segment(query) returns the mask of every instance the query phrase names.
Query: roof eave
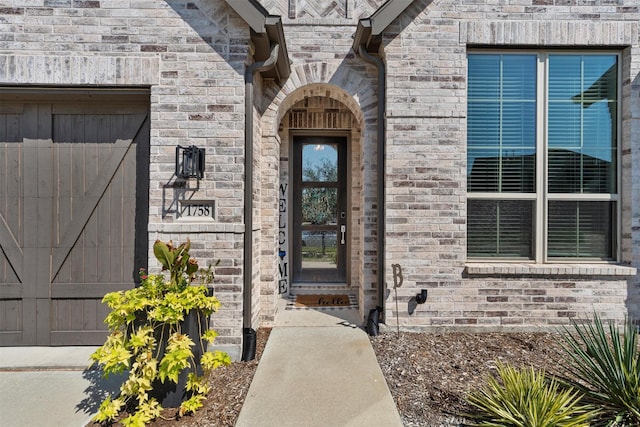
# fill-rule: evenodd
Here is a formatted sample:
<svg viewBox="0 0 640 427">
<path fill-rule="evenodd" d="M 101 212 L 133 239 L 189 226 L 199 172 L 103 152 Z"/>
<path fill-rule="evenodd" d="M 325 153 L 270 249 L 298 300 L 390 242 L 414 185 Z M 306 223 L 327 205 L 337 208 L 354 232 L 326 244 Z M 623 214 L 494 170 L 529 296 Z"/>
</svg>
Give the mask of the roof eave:
<svg viewBox="0 0 640 427">
<path fill-rule="evenodd" d="M 273 76 L 279 81 L 284 81 L 290 76 L 290 63 L 281 17 L 279 16 L 269 15 L 265 21 L 266 32 L 271 44 L 275 43 L 279 44 L 280 48 L 276 65 L 274 69 L 277 73 L 277 76 Z M 267 74 L 265 77 L 269 77 Z"/>
<path fill-rule="evenodd" d="M 365 18 L 359 20 L 354 37 L 353 45 L 352 45 L 354 52 L 357 53 L 361 45 L 364 45 L 368 52 L 376 51 L 379 46 L 379 40 L 373 41 L 372 28 L 371 18 Z M 376 39 L 380 39 L 379 35 Z"/>
<path fill-rule="evenodd" d="M 357 26 L 353 47 L 356 52 L 363 43 L 368 53 L 377 53 L 381 42 L 382 32 L 402 13 L 412 4 L 414 0 L 388 0 L 368 18 L 360 19 Z"/>
<path fill-rule="evenodd" d="M 257 33 L 263 33 L 265 30 L 264 26 L 265 18 L 269 15 L 267 10 L 256 0 L 226 0 L 227 4 L 251 27 L 251 29 Z"/>
<path fill-rule="evenodd" d="M 280 47 L 276 66 L 269 70 L 262 73 L 262 76 L 266 78 L 273 78 L 279 81 L 286 80 L 290 74 L 290 63 L 282 23 L 281 17 L 276 15 L 269 15 L 268 11 L 256 0 L 226 0 L 228 5 L 248 24 L 251 30 L 251 38 L 254 45 L 254 59 L 256 62 L 263 61 L 270 55 L 272 45 L 277 43 Z"/>
</svg>

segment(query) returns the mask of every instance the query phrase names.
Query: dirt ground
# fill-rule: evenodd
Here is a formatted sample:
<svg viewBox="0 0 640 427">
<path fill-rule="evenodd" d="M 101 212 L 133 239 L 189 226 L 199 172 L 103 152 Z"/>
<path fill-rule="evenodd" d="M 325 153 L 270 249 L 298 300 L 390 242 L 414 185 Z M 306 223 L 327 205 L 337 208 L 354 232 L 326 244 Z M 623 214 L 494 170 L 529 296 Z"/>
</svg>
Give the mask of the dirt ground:
<svg viewBox="0 0 640 427">
<path fill-rule="evenodd" d="M 549 373 L 561 373 L 559 335 L 544 333 L 410 333 L 389 332 L 370 338 L 381 368 L 406 427 L 416 427 L 461 426 L 469 409 L 464 400 L 466 394 L 472 389 L 478 387 L 489 373 L 494 372 L 497 362 L 509 363 L 515 366 L 533 366 Z M 205 402 L 205 406 L 194 415 L 176 419 L 174 410 L 165 410 L 162 417 L 149 425 L 156 427 L 230 427 L 234 426 L 270 333 L 270 329 L 260 329 L 257 334 L 256 360 L 249 362 L 237 362 L 213 372 L 211 378 L 213 390 Z"/>
<path fill-rule="evenodd" d="M 496 363 L 500 363 L 521 367 L 533 366 L 549 373 L 561 374 L 559 335 L 544 333 L 448 333 L 444 334 L 418 333 L 397 333 L 388 332 L 371 339 L 379 363 L 406 427 L 421 426 L 429 427 L 444 426 L 460 426 L 464 421 L 463 414 L 471 411 L 464 399 L 470 390 L 476 389 L 483 383 L 486 376 L 495 371 Z"/>
</svg>

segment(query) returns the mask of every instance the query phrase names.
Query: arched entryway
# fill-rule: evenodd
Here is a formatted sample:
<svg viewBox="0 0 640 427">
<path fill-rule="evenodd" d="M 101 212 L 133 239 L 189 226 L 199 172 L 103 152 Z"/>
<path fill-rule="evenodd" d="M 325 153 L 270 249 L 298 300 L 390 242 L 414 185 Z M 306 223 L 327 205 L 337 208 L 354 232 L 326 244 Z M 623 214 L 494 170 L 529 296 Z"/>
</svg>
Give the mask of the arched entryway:
<svg viewBox="0 0 640 427">
<path fill-rule="evenodd" d="M 280 187 L 278 252 L 279 256 L 280 294 L 306 292 L 322 294 L 348 293 L 358 303 L 362 298 L 363 272 L 363 200 L 362 169 L 363 149 L 362 136 L 364 120 L 357 103 L 339 87 L 323 84 L 312 84 L 299 89 L 289 95 L 281 107 L 278 135 L 280 142 Z"/>
<path fill-rule="evenodd" d="M 377 304 L 377 263 L 378 259 L 377 236 L 377 166 L 375 161 L 377 150 L 377 99 L 374 82 L 352 68 L 322 63 L 315 63 L 294 68 L 290 79 L 281 87 L 271 86 L 264 92 L 269 95 L 261 106 L 260 146 L 256 147 L 257 171 L 255 187 L 259 189 L 260 210 L 255 212 L 260 223 L 259 258 L 255 260 L 254 272 L 259 271 L 260 287 L 254 294 L 259 300 L 256 313 L 263 325 L 273 325 L 278 311 L 291 294 L 307 285 L 307 292 L 322 292 L 333 293 L 343 290 L 355 301 L 360 319 Z M 344 279 L 330 283 L 318 280 L 316 284 L 293 281 L 292 272 L 292 224 L 294 212 L 293 187 L 294 139 L 300 137 L 342 138 L 346 149 L 345 188 L 346 199 L 344 223 L 336 222 L 338 242 L 342 240 L 341 225 L 345 225 Z M 318 145 L 308 141 L 310 147 Z M 336 209 L 338 216 L 343 211 Z"/>
</svg>

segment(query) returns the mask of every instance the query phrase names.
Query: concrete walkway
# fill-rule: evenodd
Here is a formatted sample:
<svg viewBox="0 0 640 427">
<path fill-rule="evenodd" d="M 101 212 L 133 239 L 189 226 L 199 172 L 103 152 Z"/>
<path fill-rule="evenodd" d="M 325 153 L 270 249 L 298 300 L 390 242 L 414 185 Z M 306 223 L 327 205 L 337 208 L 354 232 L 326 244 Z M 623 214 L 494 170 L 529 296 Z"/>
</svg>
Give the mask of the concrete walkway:
<svg viewBox="0 0 640 427">
<path fill-rule="evenodd" d="M 27 427 L 77 427 L 84 426 L 96 412 L 106 394 L 117 391 L 122 380 L 113 376 L 106 380 L 102 378 L 99 371 L 87 369 L 90 355 L 97 347 L 0 347 L 0 427 L 14 426 Z"/>
<path fill-rule="evenodd" d="M 276 324 L 272 331 L 236 426 L 240 427 L 335 426 L 352 426 L 401 427 L 402 423 L 365 332 L 355 325 L 360 324 L 355 310 L 316 311 L 286 310 L 282 306 Z M 80 427 L 85 425 L 95 413 L 106 395 L 116 392 L 124 378 L 112 376 L 106 381 L 96 369 L 87 369 L 90 355 L 97 347 L 0 347 L 0 427 Z"/>
<path fill-rule="evenodd" d="M 235 427 L 351 426 L 402 427 L 402 422 L 378 364 L 366 333 L 355 325 L 361 323 L 348 318 L 356 315 L 349 310 L 337 310 L 331 312 L 289 310 L 280 312 L 276 325 L 271 333 L 238 420 Z"/>
</svg>

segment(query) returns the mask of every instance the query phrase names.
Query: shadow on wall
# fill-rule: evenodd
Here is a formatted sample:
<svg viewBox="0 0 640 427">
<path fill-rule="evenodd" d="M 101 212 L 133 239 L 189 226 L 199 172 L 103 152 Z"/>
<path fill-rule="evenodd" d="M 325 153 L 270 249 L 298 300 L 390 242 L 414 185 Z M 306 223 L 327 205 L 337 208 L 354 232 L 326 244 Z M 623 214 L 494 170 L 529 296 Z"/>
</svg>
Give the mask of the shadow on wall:
<svg viewBox="0 0 640 427">
<path fill-rule="evenodd" d="M 166 0 L 166 2 L 200 37 L 204 41 L 214 50 L 240 75 L 244 74 L 245 63 L 249 50 L 249 31 L 245 34 L 236 33 L 235 39 L 230 33 L 228 16 L 232 11 L 225 1 L 207 1 L 197 0 L 189 2 L 178 0 Z M 186 44 L 192 44 L 187 35 Z"/>
<path fill-rule="evenodd" d="M 216 1 L 196 0 L 188 2 L 181 0 L 166 0 L 166 2 L 200 37 L 206 43 L 240 76 L 244 79 L 246 65 L 250 50 L 250 31 L 248 27 L 246 32 L 233 31 L 229 28 L 230 24 L 229 15 L 235 13 L 225 0 Z M 261 105 L 255 105 L 260 115 L 278 93 L 281 86 L 276 83 L 269 83 L 263 93 L 256 94 L 255 99 L 260 101 Z M 255 89 L 260 92 L 262 86 L 256 80 Z M 226 106 L 210 106 L 214 109 Z M 190 44 L 189 36 L 185 43 Z"/>
<path fill-rule="evenodd" d="M 189 2 L 178 0 L 166 0 L 167 4 L 179 15 L 181 19 L 195 31 L 199 37 L 186 37 L 186 45 L 204 43 L 211 47 L 238 77 L 228 84 L 236 87 L 239 81 L 244 80 L 247 59 L 249 55 L 250 33 L 248 27 L 246 32 L 236 31 L 230 27 L 229 15 L 235 13 L 224 1 L 213 1 L 197 0 Z M 180 216 L 178 202 L 191 199 L 199 189 L 199 183 L 195 186 L 173 176 L 170 181 L 164 184 L 162 190 L 162 217 L 172 214 Z M 232 112 L 235 106 L 225 105 L 207 105 L 205 110 L 209 113 L 192 114 L 189 119 L 207 121 L 213 119 L 213 115 L 219 112 Z M 229 77 L 228 72 L 225 79 L 217 79 L 209 74 L 201 79 L 202 84 L 211 87 L 218 87 Z M 278 91 L 264 91 L 253 98 L 262 102 L 266 98 L 267 106 Z M 261 91 L 262 85 L 254 85 L 256 91 Z M 261 115 L 260 105 L 255 105 Z M 179 77 L 176 71 L 175 79 Z M 255 79 L 261 79 L 258 74 Z M 270 83 L 278 87 L 277 83 Z M 208 54 L 203 52 L 203 56 Z"/>
</svg>

